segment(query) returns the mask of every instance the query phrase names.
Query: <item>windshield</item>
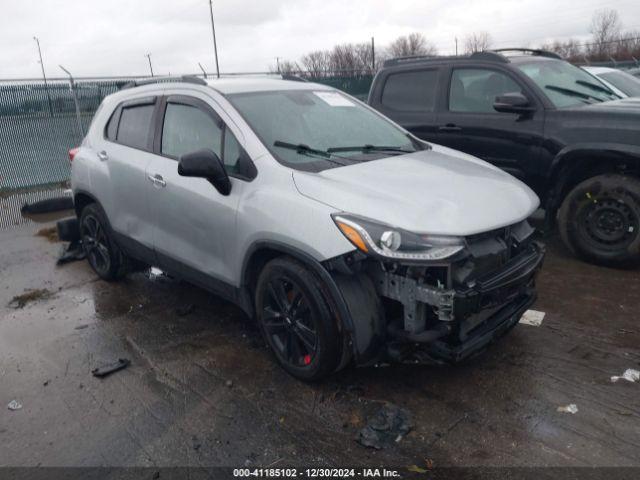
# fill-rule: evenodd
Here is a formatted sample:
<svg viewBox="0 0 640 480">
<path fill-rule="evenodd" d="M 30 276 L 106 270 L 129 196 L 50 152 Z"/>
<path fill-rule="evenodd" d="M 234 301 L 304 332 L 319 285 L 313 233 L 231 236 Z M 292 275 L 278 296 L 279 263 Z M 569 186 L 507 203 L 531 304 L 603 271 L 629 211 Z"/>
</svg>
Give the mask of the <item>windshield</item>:
<svg viewBox="0 0 640 480">
<path fill-rule="evenodd" d="M 351 164 L 358 161 L 370 160 L 386 156 L 414 151 L 421 148 L 402 130 L 372 111 L 339 92 L 323 90 L 285 90 L 231 94 L 227 97 L 274 156 L 282 163 L 296 169 L 315 171 Z"/>
<path fill-rule="evenodd" d="M 640 97 L 640 78 L 635 77 L 625 72 L 619 71 L 613 72 L 606 72 L 598 75 L 620 90 L 622 92 L 630 97 Z"/>
<path fill-rule="evenodd" d="M 536 83 L 554 105 L 558 108 L 570 107 L 580 105 L 607 101 L 620 98 L 605 85 L 595 77 L 568 62 L 556 60 L 538 60 L 527 63 L 515 64 L 519 69 Z"/>
</svg>

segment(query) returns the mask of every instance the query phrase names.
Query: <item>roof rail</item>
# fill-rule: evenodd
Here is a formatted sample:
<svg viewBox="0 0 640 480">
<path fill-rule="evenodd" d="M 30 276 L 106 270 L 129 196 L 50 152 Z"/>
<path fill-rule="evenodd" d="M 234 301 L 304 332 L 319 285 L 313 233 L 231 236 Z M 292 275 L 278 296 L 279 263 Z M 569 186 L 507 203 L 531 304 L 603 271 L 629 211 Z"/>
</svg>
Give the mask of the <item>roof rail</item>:
<svg viewBox="0 0 640 480">
<path fill-rule="evenodd" d="M 183 75 L 179 76 L 167 76 L 147 78 L 143 79 L 135 80 L 128 82 L 121 87 L 121 89 L 127 89 L 151 84 L 168 82 L 173 81 L 189 83 L 201 85 L 206 86 L 207 82 L 203 79 L 192 75 Z"/>
<path fill-rule="evenodd" d="M 516 52 L 528 53 L 534 56 L 540 56 L 549 58 L 560 59 L 564 59 L 560 55 L 554 52 L 547 51 L 539 49 L 519 48 L 503 48 L 499 49 L 493 49 L 489 51 L 494 52 L 507 52 L 511 51 Z"/>
<path fill-rule="evenodd" d="M 485 51 L 480 51 L 472 53 L 468 58 L 474 60 L 481 60 L 497 62 L 504 63 L 509 63 L 509 60 L 503 55 L 499 53 L 495 50 L 487 50 Z"/>
<path fill-rule="evenodd" d="M 385 67 L 405 64 L 409 63 L 413 63 L 422 61 L 447 58 L 454 58 L 452 57 L 441 57 L 433 55 L 413 55 L 407 56 L 393 58 L 388 60 L 384 61 L 383 66 Z"/>
</svg>

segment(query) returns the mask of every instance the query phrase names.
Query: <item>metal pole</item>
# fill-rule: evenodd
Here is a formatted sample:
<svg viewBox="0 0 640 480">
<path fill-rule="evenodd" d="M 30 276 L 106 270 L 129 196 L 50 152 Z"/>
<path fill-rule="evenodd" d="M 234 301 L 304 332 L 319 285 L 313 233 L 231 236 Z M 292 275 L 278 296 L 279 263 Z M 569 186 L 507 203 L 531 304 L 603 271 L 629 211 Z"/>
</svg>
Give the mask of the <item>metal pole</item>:
<svg viewBox="0 0 640 480">
<path fill-rule="evenodd" d="M 458 40 L 456 36 L 455 39 L 455 55 L 458 56 Z"/>
<path fill-rule="evenodd" d="M 36 36 L 33 36 L 33 39 L 36 41 L 38 50 L 41 67 L 43 79 L 44 80 L 45 90 L 47 95 L 50 114 L 50 116 L 53 116 L 52 102 L 45 73 L 41 50 L 39 40 Z"/>
<path fill-rule="evenodd" d="M 207 79 L 207 74 L 204 68 L 200 62 L 198 62 L 198 65 L 201 70 L 203 73 L 204 78 Z"/>
<path fill-rule="evenodd" d="M 154 75 L 153 68 L 152 69 L 151 54 L 149 53 L 144 55 L 148 58 L 149 68 L 150 66 L 151 77 L 155 76 Z"/>
<path fill-rule="evenodd" d="M 80 134 L 82 140 L 84 137 L 84 133 L 81 121 L 80 111 L 78 99 L 76 94 L 74 81 L 71 73 L 61 65 L 58 66 L 69 76 L 69 80 L 70 88 L 74 102 L 77 121 L 78 127 Z"/>
<path fill-rule="evenodd" d="M 215 29 L 213 13 L 212 0 L 209 0 L 210 10 L 210 14 L 212 30 L 213 43 L 214 47 L 214 52 L 216 68 L 217 78 L 220 78 L 220 73 L 219 68 L 217 48 Z"/>
<path fill-rule="evenodd" d="M 371 37 L 371 42 L 372 62 L 372 71 L 374 74 L 376 70 L 375 53 L 375 46 L 374 37 Z"/>
<path fill-rule="evenodd" d="M 277 67 L 277 73 L 279 74 L 281 73 L 280 69 L 279 58 L 281 57 L 276 57 Z"/>
</svg>

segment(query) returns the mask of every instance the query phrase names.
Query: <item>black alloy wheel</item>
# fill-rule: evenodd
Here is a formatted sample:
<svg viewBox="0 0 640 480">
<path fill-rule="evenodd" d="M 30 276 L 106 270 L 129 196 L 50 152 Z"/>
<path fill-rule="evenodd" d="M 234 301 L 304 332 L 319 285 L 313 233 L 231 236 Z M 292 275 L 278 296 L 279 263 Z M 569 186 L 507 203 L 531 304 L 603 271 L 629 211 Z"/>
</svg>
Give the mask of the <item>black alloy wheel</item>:
<svg viewBox="0 0 640 480">
<path fill-rule="evenodd" d="M 90 265 L 100 278 L 110 281 L 119 279 L 126 275 L 129 269 L 129 260 L 122 252 L 110 235 L 109 224 L 103 211 L 98 204 L 93 203 L 84 207 L 81 212 L 79 222 L 80 236 L 83 250 Z"/>
<path fill-rule="evenodd" d="M 311 270 L 301 263 L 289 257 L 284 256 L 273 259 L 265 265 L 260 274 L 256 284 L 255 301 L 256 314 L 259 325 L 265 339 L 281 366 L 295 377 L 305 381 L 312 381 L 320 379 L 335 371 L 341 358 L 341 350 L 343 343 L 342 333 L 338 327 L 336 317 L 331 306 L 332 302 L 323 283 Z"/>
</svg>

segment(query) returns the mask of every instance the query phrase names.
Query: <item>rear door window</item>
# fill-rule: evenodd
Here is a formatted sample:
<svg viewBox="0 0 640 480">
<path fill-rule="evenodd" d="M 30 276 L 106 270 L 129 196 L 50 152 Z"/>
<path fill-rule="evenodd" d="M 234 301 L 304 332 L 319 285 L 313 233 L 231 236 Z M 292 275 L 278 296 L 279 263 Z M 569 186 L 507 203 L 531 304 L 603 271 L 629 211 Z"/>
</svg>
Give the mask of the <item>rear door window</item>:
<svg viewBox="0 0 640 480">
<path fill-rule="evenodd" d="M 426 70 L 395 73 L 388 76 L 383 89 L 381 100 L 382 105 L 391 109 L 401 111 L 425 111 L 430 112 L 434 111 L 437 91 L 438 69 L 430 69 Z"/>
<path fill-rule="evenodd" d="M 116 140 L 119 143 L 132 147 L 146 150 L 148 146 L 151 121 L 155 105 L 152 103 L 137 105 L 123 106 L 120 116 L 120 120 L 118 126 Z"/>
</svg>

